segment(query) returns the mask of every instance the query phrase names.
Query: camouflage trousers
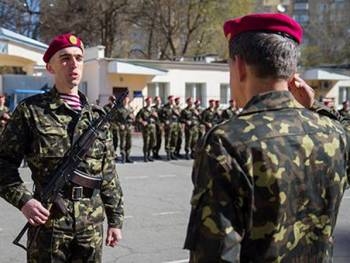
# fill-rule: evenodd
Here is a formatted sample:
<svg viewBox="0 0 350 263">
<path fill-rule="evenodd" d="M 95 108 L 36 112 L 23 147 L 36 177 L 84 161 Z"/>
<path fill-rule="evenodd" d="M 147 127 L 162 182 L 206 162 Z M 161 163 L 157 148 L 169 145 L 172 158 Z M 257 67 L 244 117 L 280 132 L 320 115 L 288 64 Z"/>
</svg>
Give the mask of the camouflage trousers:
<svg viewBox="0 0 350 263">
<path fill-rule="evenodd" d="M 119 141 L 120 153 L 125 155 L 129 155 L 130 153 L 132 142 L 132 136 L 131 134 L 132 130 L 132 126 L 128 125 L 124 125 L 119 127 Z"/>
<path fill-rule="evenodd" d="M 177 129 L 178 129 L 177 133 L 177 137 L 175 149 L 175 153 L 179 153 L 180 152 L 183 139 L 182 124 L 178 123 L 178 125 Z"/>
<path fill-rule="evenodd" d="M 163 134 L 163 127 L 161 125 L 157 124 L 156 127 L 156 141 L 155 145 L 153 149 L 153 153 L 158 154 L 161 147 Z"/>
<path fill-rule="evenodd" d="M 119 127 L 115 126 L 117 125 L 112 125 L 111 132 L 112 130 L 113 142 L 113 143 L 115 151 L 116 152 L 118 146 L 119 140 Z"/>
<path fill-rule="evenodd" d="M 94 197 L 90 199 L 85 198 L 80 201 L 65 201 L 69 215 L 63 216 L 55 216 L 54 212 L 46 224 L 39 228 L 35 227 L 30 227 L 28 234 L 28 246 L 30 240 L 34 240 L 27 252 L 27 263 L 98 263 L 102 262 L 103 216 L 104 218 L 101 199 Z"/>
<path fill-rule="evenodd" d="M 142 131 L 143 139 L 143 151 L 144 155 L 149 155 L 151 151 L 154 147 L 156 140 L 156 131 L 155 126 L 154 124 L 150 124 L 146 126 L 144 126 Z"/>
<path fill-rule="evenodd" d="M 198 126 L 191 126 L 193 127 L 186 126 L 184 130 L 185 134 L 185 150 L 186 154 L 190 152 L 193 154 L 195 153 L 195 149 L 197 144 L 199 132 L 198 130 Z"/>
<path fill-rule="evenodd" d="M 166 125 L 164 129 L 165 145 L 165 151 L 168 152 L 174 152 L 176 147 L 178 136 L 178 125 L 180 125 L 176 122 L 174 122 L 167 125 Z"/>
</svg>

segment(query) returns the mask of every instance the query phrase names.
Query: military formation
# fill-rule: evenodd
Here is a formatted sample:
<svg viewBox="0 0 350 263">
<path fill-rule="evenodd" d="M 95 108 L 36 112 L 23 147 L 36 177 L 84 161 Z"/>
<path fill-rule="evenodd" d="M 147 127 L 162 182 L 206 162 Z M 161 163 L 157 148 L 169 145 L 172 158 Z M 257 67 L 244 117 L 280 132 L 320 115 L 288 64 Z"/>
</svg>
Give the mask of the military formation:
<svg viewBox="0 0 350 263">
<path fill-rule="evenodd" d="M 129 98 L 127 97 L 124 102 L 123 107 L 117 110 L 111 122 L 111 128 L 113 136 L 115 151 L 117 153 L 120 147 L 120 157 L 115 158 L 122 163 L 134 163 L 130 156 L 131 152 L 131 136 L 134 129 L 141 132 L 143 139 L 143 158 L 144 162 L 151 162 L 162 159 L 159 153 L 163 142 L 166 155 L 166 160 L 175 160 L 182 158 L 189 160 L 195 157 L 196 146 L 200 138 L 212 127 L 238 114 L 239 111 L 236 106 L 234 100 L 230 100 L 230 106 L 221 111 L 219 101 L 209 100 L 209 107 L 203 110 L 201 107 L 201 102 L 190 97 L 186 98 L 186 106 L 182 109 L 180 97 L 169 95 L 166 103 L 162 105 L 162 101 L 159 96 L 145 98 L 145 106 L 140 109 L 135 116 L 133 108 L 129 104 Z M 109 103 L 104 106 L 105 110 L 110 110 L 115 100 L 115 96 L 110 96 Z M 184 155 L 180 154 L 183 147 Z"/>
</svg>

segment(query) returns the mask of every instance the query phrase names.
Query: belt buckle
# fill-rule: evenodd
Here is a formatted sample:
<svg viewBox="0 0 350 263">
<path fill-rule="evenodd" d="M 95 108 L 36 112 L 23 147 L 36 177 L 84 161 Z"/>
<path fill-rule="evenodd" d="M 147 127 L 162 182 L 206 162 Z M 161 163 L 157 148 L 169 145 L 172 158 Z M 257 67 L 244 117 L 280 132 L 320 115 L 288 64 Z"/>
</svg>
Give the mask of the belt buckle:
<svg viewBox="0 0 350 263">
<path fill-rule="evenodd" d="M 77 201 L 83 198 L 83 187 L 81 186 L 74 186 L 73 188 L 72 186 L 72 191 L 71 198 L 73 201 Z"/>
</svg>

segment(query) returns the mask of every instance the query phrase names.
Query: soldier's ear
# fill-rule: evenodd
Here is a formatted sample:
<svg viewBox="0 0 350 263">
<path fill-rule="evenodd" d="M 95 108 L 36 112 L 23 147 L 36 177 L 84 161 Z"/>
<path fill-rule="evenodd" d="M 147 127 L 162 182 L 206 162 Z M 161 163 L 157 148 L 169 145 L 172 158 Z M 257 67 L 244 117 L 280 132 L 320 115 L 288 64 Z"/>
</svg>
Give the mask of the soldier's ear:
<svg viewBox="0 0 350 263">
<path fill-rule="evenodd" d="M 54 74 L 54 70 L 51 64 L 49 63 L 47 63 L 46 66 L 47 71 L 48 71 L 52 74 Z"/>
</svg>

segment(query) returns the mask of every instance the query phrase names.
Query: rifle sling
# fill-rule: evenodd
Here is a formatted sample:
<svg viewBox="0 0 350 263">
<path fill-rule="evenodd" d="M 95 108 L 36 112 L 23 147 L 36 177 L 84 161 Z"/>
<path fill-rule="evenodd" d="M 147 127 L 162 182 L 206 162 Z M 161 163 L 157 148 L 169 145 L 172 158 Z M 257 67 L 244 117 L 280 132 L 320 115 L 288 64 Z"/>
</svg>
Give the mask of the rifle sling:
<svg viewBox="0 0 350 263">
<path fill-rule="evenodd" d="M 70 178 L 70 181 L 77 185 L 85 187 L 92 189 L 99 189 L 101 188 L 102 180 L 100 177 L 91 176 L 83 172 L 78 170 L 74 170 L 73 173 Z"/>
</svg>

